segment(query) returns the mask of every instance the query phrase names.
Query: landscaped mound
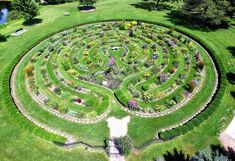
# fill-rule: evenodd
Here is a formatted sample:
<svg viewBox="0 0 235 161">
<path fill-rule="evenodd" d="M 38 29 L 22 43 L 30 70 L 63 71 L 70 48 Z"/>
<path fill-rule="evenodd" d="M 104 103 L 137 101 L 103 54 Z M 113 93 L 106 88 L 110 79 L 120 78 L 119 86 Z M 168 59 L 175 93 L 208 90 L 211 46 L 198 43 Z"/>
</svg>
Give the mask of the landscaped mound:
<svg viewBox="0 0 235 161">
<path fill-rule="evenodd" d="M 116 21 L 118 22 L 104 22 L 80 26 L 55 35 L 41 43 L 24 56 L 16 67 L 17 72 L 15 77 L 16 97 L 26 109 L 30 109 L 30 103 L 32 100 L 38 104 L 38 108 L 42 108 L 53 114 L 71 121 L 89 123 L 103 119 L 109 112 L 112 107 L 111 98 L 114 94 L 117 99 L 123 106 L 126 111 L 140 115 L 159 116 L 170 113 L 190 102 L 193 98 L 195 102 L 197 97 L 204 97 L 197 94 L 203 90 L 206 94 L 204 100 L 208 100 L 216 81 L 216 71 L 209 56 L 203 48 L 199 46 L 196 42 L 176 31 L 152 24 L 143 23 L 134 21 L 132 22 Z M 207 88 L 204 87 L 206 82 Z"/>
</svg>

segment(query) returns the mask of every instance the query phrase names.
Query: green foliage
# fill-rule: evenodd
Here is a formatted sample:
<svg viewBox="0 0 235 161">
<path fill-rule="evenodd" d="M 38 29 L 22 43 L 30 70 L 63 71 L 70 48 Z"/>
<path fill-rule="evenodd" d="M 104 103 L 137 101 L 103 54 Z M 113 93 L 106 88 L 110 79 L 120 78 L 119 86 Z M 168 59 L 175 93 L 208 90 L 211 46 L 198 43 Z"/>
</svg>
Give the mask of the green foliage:
<svg viewBox="0 0 235 161">
<path fill-rule="evenodd" d="M 23 16 L 25 20 L 31 20 L 39 14 L 39 8 L 37 4 L 34 0 L 13 0 L 12 3 L 12 7 L 17 11 Z"/>
<path fill-rule="evenodd" d="M 158 7 L 161 5 L 163 4 L 161 3 L 168 2 L 177 2 L 180 0 L 143 0 L 146 1 L 152 2 L 150 1 L 155 2 L 155 6 Z M 154 4 L 154 3 L 153 2 L 153 4 Z"/>
<path fill-rule="evenodd" d="M 85 6 L 93 6 L 96 2 L 98 0 L 78 0 L 80 5 Z"/>
<path fill-rule="evenodd" d="M 7 18 L 9 19 L 7 20 L 14 21 L 12 20 L 17 20 L 23 17 L 22 16 L 17 10 L 13 10 L 11 11 L 10 11 Z"/>
<path fill-rule="evenodd" d="M 117 146 L 121 154 L 128 155 L 131 151 L 133 147 L 132 141 L 130 137 L 128 136 L 124 136 L 126 137 L 122 137 L 117 139 L 116 140 L 115 144 L 117 144 Z"/>
<path fill-rule="evenodd" d="M 227 0 L 202 0 L 194 1 L 196 0 L 185 0 L 185 2 L 180 11 L 184 18 L 186 18 L 189 20 L 190 20 L 195 23 L 202 24 L 210 26 L 216 26 L 221 25 L 224 23 L 225 19 L 226 16 L 232 12 L 233 12 L 233 7 L 231 7 L 231 3 Z"/>
<path fill-rule="evenodd" d="M 196 154 L 192 156 L 191 160 L 194 161 L 228 161 L 230 160 L 228 156 L 224 154 L 221 150 L 217 148 L 213 149 L 210 147 L 206 147 L 205 149 L 201 150 L 199 150 Z"/>
<path fill-rule="evenodd" d="M 66 2 L 71 2 L 76 0 L 43 0 L 48 4 L 60 4 Z"/>
</svg>

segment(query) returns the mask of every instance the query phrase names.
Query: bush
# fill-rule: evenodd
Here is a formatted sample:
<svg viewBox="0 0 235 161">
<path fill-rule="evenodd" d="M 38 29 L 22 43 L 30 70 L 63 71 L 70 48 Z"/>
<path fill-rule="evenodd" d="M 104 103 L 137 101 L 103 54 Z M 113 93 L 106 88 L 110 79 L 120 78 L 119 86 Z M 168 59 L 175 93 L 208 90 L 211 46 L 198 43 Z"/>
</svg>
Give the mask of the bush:
<svg viewBox="0 0 235 161">
<path fill-rule="evenodd" d="M 33 75 L 33 68 L 34 70 L 33 66 L 28 64 L 28 65 L 25 66 L 24 70 L 25 74 L 29 77 Z"/>
<path fill-rule="evenodd" d="M 96 2 L 96 0 L 79 0 L 79 4 L 83 6 L 93 6 Z"/>
<path fill-rule="evenodd" d="M 194 81 L 190 81 L 188 84 L 188 90 L 189 92 L 193 92 L 193 91 L 196 87 L 196 85 Z"/>
<path fill-rule="evenodd" d="M 14 10 L 13 10 L 9 12 L 8 17 L 7 17 L 9 21 L 17 20 L 22 18 L 22 16 L 18 11 Z"/>
<path fill-rule="evenodd" d="M 133 147 L 132 141 L 130 137 L 128 136 L 124 136 L 126 137 L 122 137 L 115 140 L 115 144 L 116 144 L 118 149 L 121 154 L 128 155 L 131 151 Z"/>
<path fill-rule="evenodd" d="M 202 70 L 204 68 L 205 64 L 205 62 L 201 60 L 200 62 L 199 60 L 198 67 Z"/>
</svg>

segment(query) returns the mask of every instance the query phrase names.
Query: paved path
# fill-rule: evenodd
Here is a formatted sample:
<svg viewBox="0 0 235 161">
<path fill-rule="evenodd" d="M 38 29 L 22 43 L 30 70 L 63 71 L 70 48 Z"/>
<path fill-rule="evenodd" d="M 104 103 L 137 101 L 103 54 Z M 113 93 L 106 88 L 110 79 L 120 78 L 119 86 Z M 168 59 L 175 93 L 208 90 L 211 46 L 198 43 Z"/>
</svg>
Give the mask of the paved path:
<svg viewBox="0 0 235 161">
<path fill-rule="evenodd" d="M 235 115 L 232 121 L 229 125 L 224 132 L 221 133 L 220 138 L 220 139 L 222 143 L 225 147 L 227 149 L 232 148 L 235 152 Z"/>
<path fill-rule="evenodd" d="M 116 119 L 115 117 L 111 117 L 107 119 L 108 125 L 108 126 L 110 129 L 110 136 L 111 140 L 109 142 L 109 160 L 112 161 L 125 161 L 125 157 L 122 155 L 120 155 L 119 151 L 116 146 L 113 139 L 123 137 L 127 135 L 128 128 L 128 124 L 130 120 L 130 116 L 128 116 L 122 119 Z"/>
</svg>

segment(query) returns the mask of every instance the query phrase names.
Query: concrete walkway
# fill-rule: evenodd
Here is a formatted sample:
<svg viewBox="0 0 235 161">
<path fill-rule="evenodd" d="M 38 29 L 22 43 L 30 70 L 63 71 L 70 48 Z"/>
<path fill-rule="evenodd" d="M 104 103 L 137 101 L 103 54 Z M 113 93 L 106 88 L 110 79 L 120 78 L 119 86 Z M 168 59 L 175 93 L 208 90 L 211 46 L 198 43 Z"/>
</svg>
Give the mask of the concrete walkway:
<svg viewBox="0 0 235 161">
<path fill-rule="evenodd" d="M 222 143 L 226 149 L 232 148 L 235 152 L 235 115 L 232 121 L 229 125 L 224 132 L 221 133 L 220 138 L 220 139 Z"/>
<path fill-rule="evenodd" d="M 130 116 L 128 116 L 122 119 L 116 119 L 115 117 L 111 117 L 107 119 L 108 125 L 108 126 L 110 129 L 110 136 L 111 140 L 109 142 L 109 160 L 112 161 L 125 161 L 125 159 L 123 155 L 120 155 L 119 151 L 116 146 L 113 139 L 123 137 L 127 135 L 128 128 L 128 124 L 130 120 Z"/>
</svg>

